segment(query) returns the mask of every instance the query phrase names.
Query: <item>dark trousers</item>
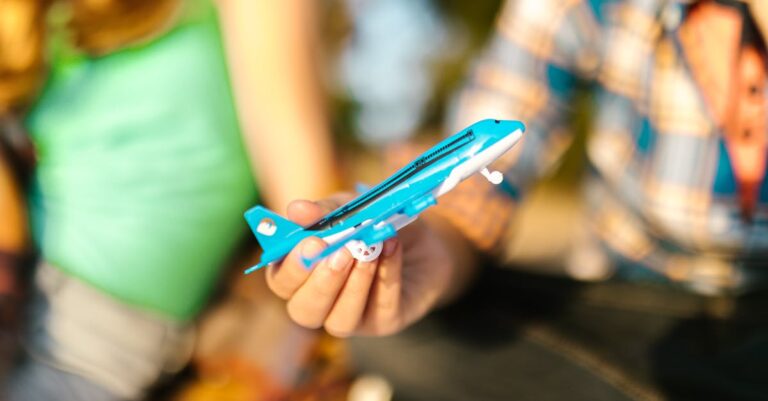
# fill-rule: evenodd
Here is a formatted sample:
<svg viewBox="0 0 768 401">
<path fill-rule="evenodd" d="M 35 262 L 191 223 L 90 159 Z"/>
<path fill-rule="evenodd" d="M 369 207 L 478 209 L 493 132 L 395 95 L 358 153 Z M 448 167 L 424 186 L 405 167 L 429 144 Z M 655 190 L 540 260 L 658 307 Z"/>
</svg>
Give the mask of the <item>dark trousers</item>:
<svg viewBox="0 0 768 401">
<path fill-rule="evenodd" d="M 361 372 L 382 374 L 395 386 L 395 400 L 465 401 L 506 400 L 524 401 L 571 400 L 599 401 L 650 400 L 768 400 L 768 292 L 758 293 L 738 298 L 715 298 L 699 296 L 668 287 L 620 283 L 583 284 L 564 279 L 538 276 L 506 270 L 487 269 L 471 292 L 456 304 L 435 313 L 398 335 L 385 338 L 359 338 L 349 341 L 354 361 Z"/>
</svg>

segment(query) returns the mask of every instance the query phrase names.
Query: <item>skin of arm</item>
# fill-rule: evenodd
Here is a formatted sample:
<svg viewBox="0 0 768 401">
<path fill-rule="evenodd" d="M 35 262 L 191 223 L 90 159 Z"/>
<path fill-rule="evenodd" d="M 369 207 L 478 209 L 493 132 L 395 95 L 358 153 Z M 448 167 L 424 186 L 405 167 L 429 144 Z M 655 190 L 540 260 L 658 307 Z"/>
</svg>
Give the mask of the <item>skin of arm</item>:
<svg viewBox="0 0 768 401">
<path fill-rule="evenodd" d="M 26 213 L 20 191 L 8 164 L 0 156 L 0 211 L 2 212 L 0 228 L 0 251 L 10 252 L 15 254 L 23 252 L 26 248 L 27 237 L 28 239 Z"/>
<path fill-rule="evenodd" d="M 265 0 L 221 0 L 217 2 L 238 111 L 247 150 L 250 156 L 255 176 L 260 184 L 265 202 L 273 209 L 284 210 L 292 199 L 319 199 L 327 196 L 336 189 L 337 181 L 332 147 L 313 58 L 313 46 L 317 40 L 314 17 L 315 3 L 310 0 L 269 1 Z"/>
</svg>

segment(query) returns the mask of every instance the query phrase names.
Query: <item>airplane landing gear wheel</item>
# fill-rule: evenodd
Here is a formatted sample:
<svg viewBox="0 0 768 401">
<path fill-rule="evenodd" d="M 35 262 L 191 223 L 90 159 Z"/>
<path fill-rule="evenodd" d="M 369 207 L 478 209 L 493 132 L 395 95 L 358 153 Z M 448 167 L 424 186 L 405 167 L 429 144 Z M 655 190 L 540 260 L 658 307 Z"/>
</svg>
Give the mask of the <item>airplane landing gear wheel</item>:
<svg viewBox="0 0 768 401">
<path fill-rule="evenodd" d="M 353 240 L 348 242 L 345 246 L 350 252 L 354 258 L 360 261 L 365 262 L 370 262 L 376 259 L 381 254 L 383 247 L 383 242 L 378 242 L 373 244 L 369 246 L 362 241 L 357 240 Z"/>
</svg>

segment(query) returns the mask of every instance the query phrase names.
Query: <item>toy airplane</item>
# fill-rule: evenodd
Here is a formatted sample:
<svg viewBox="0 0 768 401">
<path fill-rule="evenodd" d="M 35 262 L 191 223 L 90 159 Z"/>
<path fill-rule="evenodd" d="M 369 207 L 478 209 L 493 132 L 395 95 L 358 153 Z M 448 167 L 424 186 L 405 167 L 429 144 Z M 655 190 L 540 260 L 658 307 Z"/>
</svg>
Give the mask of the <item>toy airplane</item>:
<svg viewBox="0 0 768 401">
<path fill-rule="evenodd" d="M 245 218 L 263 250 L 260 263 L 246 270 L 247 274 L 282 259 L 303 239 L 312 236 L 320 237 L 329 244 L 321 253 L 303 261 L 308 268 L 345 246 L 358 261 L 373 261 L 381 254 L 383 241 L 394 236 L 398 230 L 415 220 L 418 215 L 429 207 L 436 204 L 436 198 L 450 191 L 461 181 L 478 171 L 493 184 L 500 184 L 503 177 L 499 171 L 489 171 L 487 166 L 511 148 L 521 139 L 525 126 L 520 121 L 504 121 L 487 119 L 480 121 L 447 138 L 384 181 L 307 227 L 302 227 L 261 206 L 254 207 L 245 213 Z"/>
</svg>

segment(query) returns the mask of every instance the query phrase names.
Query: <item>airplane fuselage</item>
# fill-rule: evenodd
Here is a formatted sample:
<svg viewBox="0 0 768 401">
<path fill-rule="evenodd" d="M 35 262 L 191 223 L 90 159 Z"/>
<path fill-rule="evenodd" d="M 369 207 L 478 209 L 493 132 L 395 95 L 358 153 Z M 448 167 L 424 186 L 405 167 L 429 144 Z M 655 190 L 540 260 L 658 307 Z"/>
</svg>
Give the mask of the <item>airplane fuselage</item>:
<svg viewBox="0 0 768 401">
<path fill-rule="evenodd" d="M 485 176 L 488 172 L 486 167 L 518 142 L 525 126 L 517 121 L 482 120 L 445 139 L 381 183 L 311 225 L 288 234 L 279 244 L 264 252 L 262 260 L 276 261 L 282 258 L 302 240 L 311 236 L 317 236 L 329 242 L 345 237 L 357 228 L 383 216 L 381 220 L 374 223 L 377 228 L 387 226 L 396 231 L 411 222 L 425 209 L 436 203 L 436 198 L 448 192 L 469 176 L 482 170 Z"/>
</svg>

